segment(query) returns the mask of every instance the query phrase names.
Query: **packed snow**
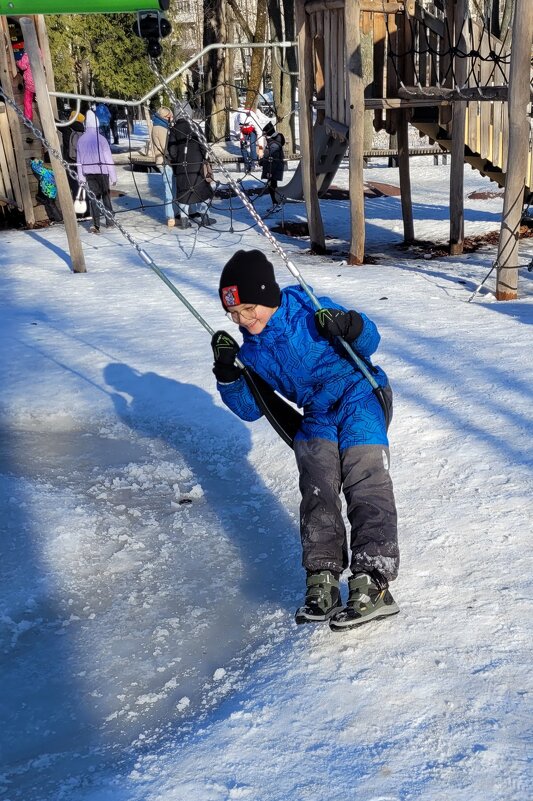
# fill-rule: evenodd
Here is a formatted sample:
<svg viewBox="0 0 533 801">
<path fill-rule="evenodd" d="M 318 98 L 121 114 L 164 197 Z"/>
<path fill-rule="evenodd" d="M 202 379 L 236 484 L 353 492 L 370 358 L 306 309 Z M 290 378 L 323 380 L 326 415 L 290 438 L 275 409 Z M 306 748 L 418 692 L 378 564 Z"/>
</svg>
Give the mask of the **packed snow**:
<svg viewBox="0 0 533 801">
<path fill-rule="evenodd" d="M 531 546 L 533 391 L 533 274 L 525 269 L 533 256 L 532 239 L 520 243 L 519 301 L 497 303 L 492 275 L 471 303 L 467 302 L 494 262 L 495 248 L 488 245 L 464 256 L 431 258 L 397 248 L 403 239 L 399 197 L 367 198 L 367 251 L 376 261 L 361 268 L 346 266 L 349 214 L 347 200 L 321 201 L 330 254 L 310 256 L 308 238 L 278 238 L 314 290 L 370 315 L 383 334 L 377 361 L 388 372 L 396 397 L 390 444 L 403 554 L 400 575 L 392 588 L 402 614 L 349 632 L 333 633 L 325 626 L 295 626 L 292 614 L 304 595 L 298 529 L 298 480 L 293 455 L 264 420 L 246 425 L 224 407 L 216 392 L 208 334 L 116 230 L 92 236 L 83 223 L 82 237 L 88 273 L 72 274 L 63 226 L 1 232 L 0 472 L 2 537 L 0 627 L 2 663 L 0 798 L 4 801 L 252 801 L 526 801 L 533 796 Z M 228 201 L 215 200 L 213 229 L 167 229 L 159 175 L 134 173 L 121 166 L 115 207 L 122 223 L 214 329 L 229 327 L 216 293 L 224 262 L 239 248 L 265 248 L 283 286 L 294 281 L 244 210 L 228 211 Z M 449 166 L 416 157 L 411 161 L 416 238 L 447 241 Z M 503 198 L 466 199 L 465 222 L 467 236 L 499 230 Z M 364 178 L 398 185 L 398 171 L 372 161 Z M 496 187 L 466 167 L 464 192 L 493 192 Z M 306 220 L 302 202 L 285 206 L 286 220 Z M 334 184 L 347 187 L 346 162 Z M 270 204 L 266 196 L 257 202 L 262 214 Z"/>
</svg>

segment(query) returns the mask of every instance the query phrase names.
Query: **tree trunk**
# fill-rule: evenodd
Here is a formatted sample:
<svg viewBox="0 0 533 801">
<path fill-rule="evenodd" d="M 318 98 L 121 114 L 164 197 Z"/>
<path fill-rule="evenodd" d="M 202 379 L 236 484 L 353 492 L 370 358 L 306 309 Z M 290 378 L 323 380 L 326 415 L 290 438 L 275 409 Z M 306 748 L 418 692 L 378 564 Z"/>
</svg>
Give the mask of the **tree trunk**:
<svg viewBox="0 0 533 801">
<path fill-rule="evenodd" d="M 277 118 L 277 128 L 285 137 L 287 150 L 290 154 L 294 152 L 294 133 L 293 116 L 290 112 L 294 106 L 294 92 L 293 87 L 294 81 L 289 73 L 289 65 L 286 48 L 272 50 L 272 65 L 271 70 L 273 97 Z M 284 31 L 283 20 L 279 0 L 268 0 L 268 8 L 270 23 L 270 39 L 273 43 L 284 40 Z"/>
<path fill-rule="evenodd" d="M 222 50 L 213 49 L 207 53 L 204 75 L 205 109 L 205 133 L 208 143 L 224 139 L 226 126 L 225 113 L 224 66 L 224 54 Z M 225 37 L 224 4 L 223 0 L 204 0 L 204 18 L 203 41 L 204 47 L 214 44 L 224 43 Z"/>
<path fill-rule="evenodd" d="M 263 76 L 265 53 L 264 48 L 254 48 L 252 51 L 250 73 L 249 81 L 246 98 L 246 108 L 257 109 L 258 96 L 261 90 Z M 258 0 L 257 5 L 256 22 L 254 38 L 254 42 L 265 42 L 267 31 L 267 0 Z"/>
</svg>

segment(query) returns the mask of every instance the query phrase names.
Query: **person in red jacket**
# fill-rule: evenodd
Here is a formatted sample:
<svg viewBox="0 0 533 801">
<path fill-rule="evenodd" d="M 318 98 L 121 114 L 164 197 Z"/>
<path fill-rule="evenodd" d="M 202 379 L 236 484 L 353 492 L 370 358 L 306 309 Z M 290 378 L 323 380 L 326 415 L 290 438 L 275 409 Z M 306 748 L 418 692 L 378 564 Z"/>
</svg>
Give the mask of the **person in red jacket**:
<svg viewBox="0 0 533 801">
<path fill-rule="evenodd" d="M 28 54 L 24 52 L 21 58 L 18 60 L 17 65 L 23 75 L 24 91 L 24 114 L 31 122 L 33 119 L 33 101 L 35 97 L 35 85 Z"/>
</svg>

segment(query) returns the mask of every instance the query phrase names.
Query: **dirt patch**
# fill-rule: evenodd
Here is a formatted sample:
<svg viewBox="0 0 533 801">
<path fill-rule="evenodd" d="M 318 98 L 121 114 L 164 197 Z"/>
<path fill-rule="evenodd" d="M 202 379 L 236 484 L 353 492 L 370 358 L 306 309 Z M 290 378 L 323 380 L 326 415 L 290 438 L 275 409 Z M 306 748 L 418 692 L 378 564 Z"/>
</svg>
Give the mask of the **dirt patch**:
<svg viewBox="0 0 533 801">
<path fill-rule="evenodd" d="M 286 236 L 295 237 L 309 237 L 309 227 L 307 222 L 301 221 L 295 222 L 285 222 L 272 227 L 271 230 L 276 233 L 282 234 Z"/>
<path fill-rule="evenodd" d="M 475 191 L 466 196 L 470 199 L 481 199 L 481 200 L 497 198 L 504 197 L 504 190 L 499 191 Z"/>
<path fill-rule="evenodd" d="M 399 187 L 381 182 L 365 182 L 364 187 L 364 194 L 366 198 L 389 197 L 396 197 L 401 195 L 401 191 Z M 332 185 L 326 193 L 322 196 L 322 199 L 349 200 L 349 190 Z"/>
<path fill-rule="evenodd" d="M 446 257 L 450 255 L 449 246 L 428 241 L 417 241 L 410 243 L 402 243 L 396 246 L 397 250 L 408 251 L 413 258 L 433 259 Z M 500 235 L 500 231 L 493 231 L 486 234 L 470 237 L 465 237 L 463 253 L 471 253 L 476 251 L 485 245 L 498 245 Z M 525 225 L 521 225 L 518 238 L 523 239 L 533 238 L 533 229 Z"/>
</svg>

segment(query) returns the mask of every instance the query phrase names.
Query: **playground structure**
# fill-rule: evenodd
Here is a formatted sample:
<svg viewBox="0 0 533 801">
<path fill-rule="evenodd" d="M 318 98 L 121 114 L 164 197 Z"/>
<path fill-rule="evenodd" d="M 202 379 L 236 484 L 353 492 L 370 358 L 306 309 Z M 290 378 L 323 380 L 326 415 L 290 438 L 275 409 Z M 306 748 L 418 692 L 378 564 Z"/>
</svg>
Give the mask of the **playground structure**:
<svg viewBox="0 0 533 801">
<path fill-rule="evenodd" d="M 42 157 L 42 144 L 27 128 L 8 104 L 0 104 L 0 206 L 18 208 L 24 215 L 25 222 L 29 227 L 48 219 L 44 207 L 38 204 L 35 198 L 37 191 L 37 181 L 29 166 L 29 159 Z M 17 18 L 13 17 L 0 16 L 0 32 L 3 46 L 0 46 L 0 84 L 3 90 L 16 101 L 19 106 L 23 106 L 23 82 L 21 73 L 17 70 L 13 47 L 22 42 L 22 35 Z M 54 91 L 55 87 L 46 27 L 43 15 L 32 16 L 37 34 L 39 46 L 43 59 L 48 91 Z M 37 127 L 41 126 L 39 111 L 35 110 L 34 121 Z M 57 117 L 57 108 L 55 98 L 51 98 L 53 112 Z"/>
<path fill-rule="evenodd" d="M 517 74 L 522 75 L 521 99 L 514 107 L 514 124 L 511 112 L 513 70 L 509 31 L 503 40 L 496 39 L 481 24 L 468 18 L 466 0 L 438 0 L 429 11 L 417 0 L 402 3 L 379 0 L 351 0 L 346 6 L 342 0 L 298 0 L 296 9 L 300 68 L 300 139 L 301 163 L 294 179 L 285 188 L 287 197 L 305 197 L 312 246 L 316 250 L 325 250 L 318 195 L 326 190 L 349 146 L 352 235 L 349 260 L 353 265 L 364 262 L 363 139 L 363 115 L 352 110 L 373 110 L 375 127 L 397 135 L 404 237 L 409 242 L 414 236 L 409 170 L 408 125 L 413 124 L 452 157 L 450 196 L 450 252 L 461 253 L 463 242 L 463 173 L 465 161 L 509 191 L 510 175 L 514 171 L 511 197 L 505 201 L 515 217 L 505 217 L 501 236 L 516 240 L 523 198 L 533 184 L 532 148 L 527 111 L 530 102 L 531 42 L 533 34 L 533 12 L 526 0 L 517 0 L 516 18 L 522 11 L 519 43 L 512 39 L 516 53 L 514 86 L 518 86 Z M 37 222 L 27 165 L 33 141 L 8 104 L 0 107 L 0 120 L 4 116 L 0 165 L 4 188 L 0 201 L 23 208 L 28 226 Z M 55 104 L 55 92 L 43 17 L 36 16 L 25 24 L 34 24 L 46 69 L 45 100 L 37 98 L 39 109 Z M 2 89 L 16 98 L 20 82 L 9 45 L 0 61 Z M 500 243 L 499 265 L 509 269 L 517 282 L 516 251 Z M 520 126 L 520 150 L 510 159 L 512 129 Z M 161 88 L 161 84 L 140 101 L 121 101 L 126 106 L 142 104 Z M 9 42 L 6 18 L 0 16 L 5 39 Z M 363 45 L 373 56 L 362 60 Z M 6 134 L 7 118 L 12 147 Z M 510 295 L 517 296 L 510 280 Z"/>
<path fill-rule="evenodd" d="M 533 186 L 533 145 L 528 112 L 531 100 L 531 50 L 533 34 L 533 5 L 526 0 L 516 0 L 514 25 L 500 41 L 479 21 L 470 18 L 467 0 L 436 0 L 429 9 L 419 0 L 391 2 L 379 0 L 298 0 L 296 7 L 300 71 L 300 133 L 302 157 L 302 179 L 313 249 L 323 251 L 326 246 L 317 195 L 327 187 L 349 143 L 352 234 L 349 262 L 358 265 L 364 262 L 363 147 L 363 109 L 374 111 L 374 127 L 397 135 L 404 236 L 407 242 L 414 239 L 414 230 L 409 170 L 408 124 L 412 125 L 451 155 L 450 216 L 450 251 L 455 254 L 462 252 L 464 235 L 463 174 L 465 161 L 512 194 L 509 204 L 515 212 L 512 225 L 508 217 L 503 223 L 515 236 L 523 200 Z M 313 110 L 318 117 L 313 127 Z"/>
</svg>

